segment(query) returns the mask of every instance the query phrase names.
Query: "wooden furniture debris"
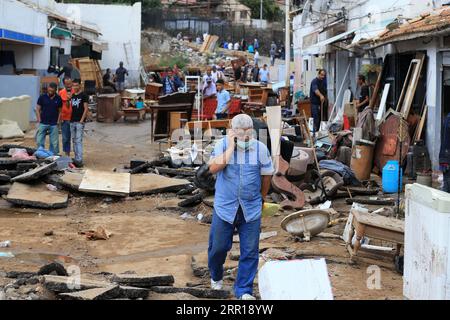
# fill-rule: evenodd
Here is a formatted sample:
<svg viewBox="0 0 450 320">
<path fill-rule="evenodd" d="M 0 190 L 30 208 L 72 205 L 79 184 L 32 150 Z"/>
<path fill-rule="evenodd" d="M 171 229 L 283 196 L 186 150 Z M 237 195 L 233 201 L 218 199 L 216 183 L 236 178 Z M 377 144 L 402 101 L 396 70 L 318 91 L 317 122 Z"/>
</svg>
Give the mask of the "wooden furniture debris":
<svg viewBox="0 0 450 320">
<path fill-rule="evenodd" d="M 187 112 L 170 112 L 170 122 L 169 135 L 170 135 L 176 130 L 182 128 L 187 120 Z"/>
<path fill-rule="evenodd" d="M 297 104 L 297 108 L 300 115 L 305 115 L 307 119 L 311 118 L 311 103 L 309 99 L 307 100 L 299 100 Z"/>
<path fill-rule="evenodd" d="M 96 82 L 96 86 L 99 90 L 103 88 L 103 78 L 101 69 L 98 60 L 91 59 L 87 58 L 79 58 L 77 59 L 72 59 L 72 64 L 79 70 L 81 79 L 83 83 L 87 80 L 91 80 Z"/>
<path fill-rule="evenodd" d="M 97 97 L 97 121 L 100 122 L 112 123 L 118 120 L 121 116 L 119 112 L 121 104 L 121 96 L 117 92 L 113 94 L 102 94 Z"/>
<path fill-rule="evenodd" d="M 201 53 L 210 52 L 214 51 L 216 45 L 218 40 L 219 40 L 219 37 L 215 35 L 208 35 L 204 41 L 201 47 L 199 52 Z"/>
<path fill-rule="evenodd" d="M 412 104 L 415 94 L 426 56 L 422 53 L 418 53 L 415 59 L 412 60 L 410 65 L 400 97 L 397 106 L 396 111 L 401 113 L 405 119 L 408 117 Z"/>
<path fill-rule="evenodd" d="M 123 173 L 105 172 L 88 169 L 85 173 L 78 190 L 89 193 L 94 193 L 110 195 L 119 196 L 128 196 L 130 192 L 130 180 L 131 178 L 129 173 Z"/>
<path fill-rule="evenodd" d="M 413 139 L 413 143 L 419 140 L 421 140 L 423 132 L 424 126 L 425 128 L 425 123 L 428 111 L 428 107 L 426 104 L 423 109 L 419 123 L 415 131 Z"/>
<path fill-rule="evenodd" d="M 158 103 L 153 105 L 149 106 L 151 117 L 151 141 L 154 141 L 154 137 L 168 137 L 170 130 L 170 120 L 169 118 L 170 112 L 186 112 L 188 122 L 191 119 L 196 92 L 192 92 L 184 93 L 178 92 L 176 93 L 160 97 Z M 155 113 L 157 113 L 156 124 L 155 121 Z"/>
<path fill-rule="evenodd" d="M 196 130 L 200 129 L 203 133 L 204 135 L 208 135 L 212 136 L 214 132 L 212 132 L 212 129 L 230 129 L 231 127 L 231 120 L 229 119 L 222 119 L 224 120 L 220 120 L 198 121 L 193 121 L 187 122 L 185 129 L 190 133 Z"/>
<path fill-rule="evenodd" d="M 136 118 L 136 122 L 138 122 L 145 119 L 144 118 L 146 113 L 146 110 L 144 109 L 130 108 L 124 108 L 122 109 L 124 120 L 124 121 L 128 121 L 129 118 Z"/>
<path fill-rule="evenodd" d="M 145 99 L 154 100 L 158 100 L 158 98 L 160 95 L 161 94 L 163 85 L 155 82 L 150 82 L 152 83 L 148 83 L 145 88 Z"/>
<path fill-rule="evenodd" d="M 396 255 L 400 254 L 401 247 L 404 243 L 404 221 L 398 219 L 386 217 L 379 215 L 355 210 L 351 210 L 352 216 L 353 214 L 352 224 L 355 229 L 356 241 L 353 250 L 348 243 L 347 248 L 350 253 L 352 258 L 356 256 L 361 246 L 361 240 L 365 237 L 391 242 L 397 244 Z M 349 239 L 352 239 L 353 235 L 351 231 Z"/>
</svg>

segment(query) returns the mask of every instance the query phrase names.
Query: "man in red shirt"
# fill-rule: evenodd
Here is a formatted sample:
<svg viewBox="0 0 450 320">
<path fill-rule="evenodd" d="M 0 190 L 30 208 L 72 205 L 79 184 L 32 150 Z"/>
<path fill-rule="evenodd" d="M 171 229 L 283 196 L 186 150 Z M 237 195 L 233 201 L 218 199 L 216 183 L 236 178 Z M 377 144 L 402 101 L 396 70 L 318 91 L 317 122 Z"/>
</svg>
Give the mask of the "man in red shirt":
<svg viewBox="0 0 450 320">
<path fill-rule="evenodd" d="M 65 88 L 59 91 L 59 94 L 61 98 L 63 103 L 59 121 L 61 124 L 62 139 L 63 151 L 65 155 L 70 157 L 71 147 L 71 139 L 70 122 L 72 114 L 71 98 L 74 91 L 72 87 L 72 79 L 67 77 L 63 79 Z"/>
</svg>

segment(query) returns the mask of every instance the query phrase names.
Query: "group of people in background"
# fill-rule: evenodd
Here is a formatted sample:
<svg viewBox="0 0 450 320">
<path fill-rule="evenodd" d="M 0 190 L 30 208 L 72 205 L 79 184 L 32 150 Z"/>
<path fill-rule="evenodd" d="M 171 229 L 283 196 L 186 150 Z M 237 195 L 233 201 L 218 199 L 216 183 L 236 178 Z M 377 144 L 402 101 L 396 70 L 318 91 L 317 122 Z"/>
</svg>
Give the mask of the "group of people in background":
<svg viewBox="0 0 450 320">
<path fill-rule="evenodd" d="M 63 151 L 65 155 L 70 157 L 73 145 L 74 156 L 73 163 L 76 167 L 83 167 L 83 135 L 85 123 L 88 115 L 88 97 L 81 88 L 81 80 L 64 77 L 64 88 L 57 93 L 57 83 L 50 83 L 46 92 L 39 97 L 36 107 L 36 116 L 38 126 L 36 136 L 37 147 L 45 149 L 46 136 L 49 135 L 49 150 L 52 155 L 60 155 L 59 140 L 59 128 L 61 128 L 62 142 Z"/>
</svg>

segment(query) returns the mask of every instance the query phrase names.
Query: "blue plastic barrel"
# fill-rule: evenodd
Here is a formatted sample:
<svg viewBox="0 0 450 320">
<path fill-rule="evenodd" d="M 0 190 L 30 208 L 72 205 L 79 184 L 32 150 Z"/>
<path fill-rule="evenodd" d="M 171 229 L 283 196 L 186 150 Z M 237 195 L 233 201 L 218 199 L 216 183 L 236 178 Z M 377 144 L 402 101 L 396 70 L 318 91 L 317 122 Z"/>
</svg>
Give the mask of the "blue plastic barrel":
<svg viewBox="0 0 450 320">
<path fill-rule="evenodd" d="M 402 181 L 403 177 L 403 173 L 402 169 L 400 169 L 399 164 L 399 162 L 395 160 L 392 160 L 387 162 L 383 169 L 382 174 L 382 184 L 383 192 L 386 193 L 397 193 L 398 191 L 398 182 L 399 170 L 402 170 L 401 171 L 400 179 L 401 189 L 403 189 Z"/>
</svg>

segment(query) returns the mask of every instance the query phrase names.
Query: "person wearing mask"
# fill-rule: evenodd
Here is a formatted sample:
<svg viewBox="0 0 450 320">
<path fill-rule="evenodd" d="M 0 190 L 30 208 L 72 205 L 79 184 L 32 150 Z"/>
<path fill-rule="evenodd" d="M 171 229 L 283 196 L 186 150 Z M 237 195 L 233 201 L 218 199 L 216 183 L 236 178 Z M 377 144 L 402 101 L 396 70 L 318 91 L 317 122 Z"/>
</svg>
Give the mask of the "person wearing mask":
<svg viewBox="0 0 450 320">
<path fill-rule="evenodd" d="M 49 151 L 55 155 L 59 155 L 59 131 L 58 126 L 59 116 L 62 106 L 62 100 L 60 96 L 56 94 L 57 88 L 57 84 L 53 82 L 48 85 L 47 92 L 39 97 L 35 111 L 36 113 L 36 118 L 38 126 L 36 137 L 37 146 L 45 149 L 45 144 L 46 136 L 49 135 Z"/>
<path fill-rule="evenodd" d="M 270 80 L 270 72 L 268 68 L 267 64 L 264 64 L 263 68 L 259 70 L 259 81 L 264 84 L 268 84 Z"/>
<path fill-rule="evenodd" d="M 70 157 L 71 149 L 71 135 L 70 124 L 72 113 L 71 99 L 75 89 L 72 88 L 72 79 L 68 78 L 64 78 L 64 84 L 65 88 L 59 91 L 59 95 L 62 100 L 62 106 L 60 114 L 59 123 L 61 124 L 62 144 L 63 151 L 65 155 Z"/>
<path fill-rule="evenodd" d="M 127 69 L 123 67 L 123 62 L 121 62 L 120 61 L 119 66 L 118 70 L 117 68 L 115 73 L 116 77 L 117 90 L 122 93 L 125 89 L 125 75 L 128 76 L 129 74 Z"/>
<path fill-rule="evenodd" d="M 442 137 L 441 138 L 441 144 L 439 158 L 440 167 L 443 173 L 443 180 L 442 191 L 450 193 L 450 114 L 449 112 L 444 120 L 443 128 L 444 128 Z"/>
<path fill-rule="evenodd" d="M 225 119 L 227 118 L 231 103 L 231 98 L 230 93 L 226 90 L 224 88 L 224 81 L 221 79 L 219 79 L 216 84 L 217 90 L 217 104 L 216 115 L 216 119 Z"/>
<path fill-rule="evenodd" d="M 73 88 L 74 92 L 71 99 L 72 109 L 71 123 L 70 124 L 72 141 L 73 141 L 74 155 L 73 164 L 78 168 L 83 167 L 83 138 L 85 123 L 88 113 L 88 95 L 82 91 L 81 86 L 81 81 L 77 79 L 73 81 Z"/>
<path fill-rule="evenodd" d="M 321 116 L 321 110 L 324 105 L 326 101 L 326 95 L 327 89 L 325 81 L 326 75 L 326 70 L 320 69 L 316 78 L 312 80 L 310 88 L 311 111 L 314 121 L 313 129 L 314 134 L 320 130 Z"/>
<path fill-rule="evenodd" d="M 234 231 L 238 231 L 240 244 L 240 254 L 238 270 L 234 286 L 234 295 L 241 300 L 255 300 L 253 293 L 253 283 L 258 270 L 259 254 L 259 242 L 261 223 L 261 214 L 264 200 L 269 190 L 274 169 L 270 154 L 266 146 L 254 137 L 253 122 L 250 116 L 241 113 L 232 119 L 231 128 L 225 138 L 217 142 L 211 155 L 208 172 L 216 175 L 214 207 L 209 239 L 208 252 L 208 263 L 211 279 L 211 289 L 218 290 L 223 288 L 224 265 L 228 252 L 232 248 Z"/>
</svg>

